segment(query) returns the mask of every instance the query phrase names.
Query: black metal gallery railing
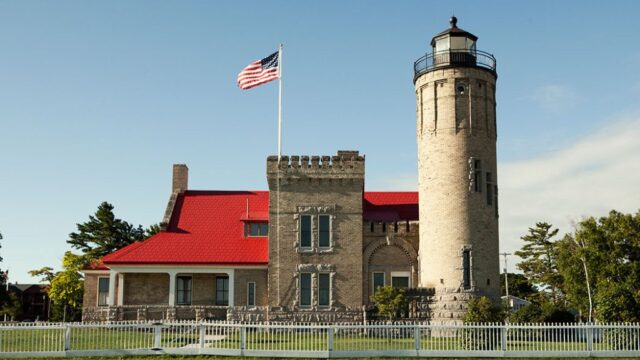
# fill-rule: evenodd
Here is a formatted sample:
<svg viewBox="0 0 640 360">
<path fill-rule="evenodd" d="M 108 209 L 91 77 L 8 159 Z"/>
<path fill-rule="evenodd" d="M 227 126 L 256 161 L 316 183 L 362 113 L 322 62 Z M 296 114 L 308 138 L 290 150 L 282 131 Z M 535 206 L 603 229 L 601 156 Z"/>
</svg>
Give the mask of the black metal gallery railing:
<svg viewBox="0 0 640 360">
<path fill-rule="evenodd" d="M 414 66 L 414 80 L 419 76 L 438 67 L 451 66 L 457 66 L 480 67 L 496 72 L 496 60 L 493 55 L 483 51 L 477 50 L 451 49 L 428 54 L 415 61 Z"/>
</svg>

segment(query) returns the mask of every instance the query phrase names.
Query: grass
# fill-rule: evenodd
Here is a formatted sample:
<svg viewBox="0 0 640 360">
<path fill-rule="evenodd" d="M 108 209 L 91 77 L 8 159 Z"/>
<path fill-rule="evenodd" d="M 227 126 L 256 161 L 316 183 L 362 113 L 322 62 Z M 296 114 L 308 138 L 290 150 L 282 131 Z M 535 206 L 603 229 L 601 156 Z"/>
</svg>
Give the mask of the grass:
<svg viewBox="0 0 640 360">
<path fill-rule="evenodd" d="M 70 350 L 144 349 L 156 348 L 154 333 L 152 328 L 138 328 L 133 326 L 113 329 L 97 328 L 71 328 Z M 248 330 L 246 334 L 246 350 L 271 350 L 326 351 L 328 334 L 326 329 L 311 331 L 285 331 L 281 329 L 266 331 Z M 400 350 L 414 350 L 415 342 L 412 330 L 405 333 L 399 331 L 371 331 L 367 333 L 337 332 L 333 338 L 333 351 Z M 0 331 L 0 352 L 51 351 L 64 351 L 64 329 L 17 329 Z M 494 334 L 493 343 L 475 341 L 464 341 L 466 335 L 458 333 L 458 337 L 445 336 L 437 337 L 435 333 L 425 334 L 420 338 L 422 350 L 452 350 L 499 349 L 499 334 Z M 582 351 L 586 350 L 586 343 L 578 341 L 545 341 L 545 336 L 537 341 L 522 341 L 508 340 L 508 351 L 559 351 L 563 350 Z M 159 348 L 199 347 L 200 335 L 197 327 L 163 328 Z M 216 349 L 240 349 L 240 332 L 238 328 L 222 328 L 209 328 L 204 337 L 205 347 Z M 604 343 L 598 342 L 593 344 L 595 350 L 604 350 L 609 347 Z M 467 338 L 476 339 L 472 332 Z M 202 357 L 209 360 L 217 357 Z M 187 357 L 192 360 L 199 357 Z M 134 356 L 126 359 L 136 359 Z"/>
</svg>

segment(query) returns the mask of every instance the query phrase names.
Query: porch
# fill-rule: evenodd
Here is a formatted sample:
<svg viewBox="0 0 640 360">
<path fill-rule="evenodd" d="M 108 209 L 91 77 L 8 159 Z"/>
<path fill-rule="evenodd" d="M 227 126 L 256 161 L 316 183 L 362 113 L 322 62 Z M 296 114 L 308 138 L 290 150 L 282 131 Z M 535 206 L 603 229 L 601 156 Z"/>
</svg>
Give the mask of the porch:
<svg viewBox="0 0 640 360">
<path fill-rule="evenodd" d="M 253 308 L 267 305 L 267 273 L 266 266 L 234 266 L 178 265 L 174 266 L 148 265 L 109 265 L 109 267 L 98 270 L 85 270 L 85 289 L 83 309 L 83 321 L 153 320 L 217 320 L 226 319 L 227 309 L 237 307 L 248 307 Z"/>
</svg>

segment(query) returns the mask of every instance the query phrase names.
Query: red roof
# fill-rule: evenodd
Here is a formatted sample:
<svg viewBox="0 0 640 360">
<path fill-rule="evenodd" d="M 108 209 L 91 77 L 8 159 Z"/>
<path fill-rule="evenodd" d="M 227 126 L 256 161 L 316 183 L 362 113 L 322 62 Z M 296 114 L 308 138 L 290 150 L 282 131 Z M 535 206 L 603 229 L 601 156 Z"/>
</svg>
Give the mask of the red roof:
<svg viewBox="0 0 640 360">
<path fill-rule="evenodd" d="M 363 216 L 365 220 L 372 221 L 383 221 L 388 222 L 404 220 L 418 220 L 418 192 L 365 192 L 363 204 Z"/>
<path fill-rule="evenodd" d="M 269 199 L 269 191 L 194 191 L 190 190 L 179 196 L 167 231 L 161 232 L 142 242 L 132 244 L 108 255 L 103 258 L 104 264 L 136 264 L 233 265 L 268 265 L 268 237 L 255 237 L 245 238 L 244 233 L 244 223 L 248 221 L 268 221 Z M 364 194 L 363 204 L 364 218 L 368 220 L 383 221 L 418 220 L 418 192 L 368 192 Z"/>
</svg>

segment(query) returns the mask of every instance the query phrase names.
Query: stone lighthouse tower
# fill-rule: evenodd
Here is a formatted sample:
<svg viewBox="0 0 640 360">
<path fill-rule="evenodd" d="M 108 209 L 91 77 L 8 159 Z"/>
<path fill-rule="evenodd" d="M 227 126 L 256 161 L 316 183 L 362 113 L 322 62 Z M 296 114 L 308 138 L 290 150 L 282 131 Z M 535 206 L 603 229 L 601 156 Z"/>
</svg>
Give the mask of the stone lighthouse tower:
<svg viewBox="0 0 640 360">
<path fill-rule="evenodd" d="M 451 17 L 449 28 L 435 36 L 431 42 L 432 52 L 417 60 L 414 65 L 414 80 L 417 102 L 417 132 L 419 179 L 420 242 L 419 249 L 419 286 L 436 290 L 431 308 L 432 322 L 456 321 L 464 315 L 468 299 L 474 296 L 487 296 L 495 300 L 499 298 L 498 180 L 496 162 L 496 115 L 495 86 L 497 77 L 495 57 L 476 49 L 477 37 L 457 27 L 457 18 Z"/>
</svg>

